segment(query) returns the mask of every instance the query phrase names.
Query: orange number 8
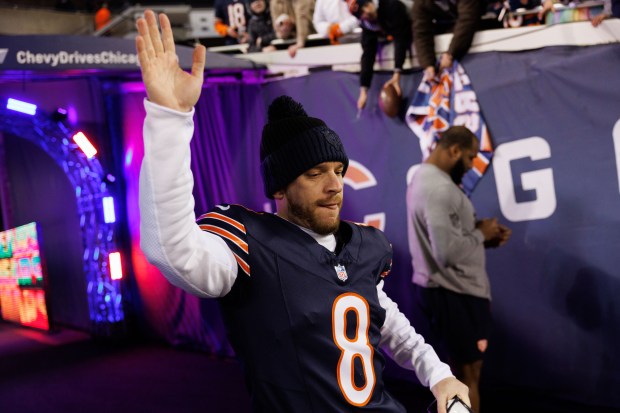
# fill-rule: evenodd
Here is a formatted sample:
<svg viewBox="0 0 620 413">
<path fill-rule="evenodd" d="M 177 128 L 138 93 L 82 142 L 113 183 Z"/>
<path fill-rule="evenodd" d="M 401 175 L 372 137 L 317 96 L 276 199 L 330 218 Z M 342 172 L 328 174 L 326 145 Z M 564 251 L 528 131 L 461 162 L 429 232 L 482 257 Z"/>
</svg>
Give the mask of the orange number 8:
<svg viewBox="0 0 620 413">
<path fill-rule="evenodd" d="M 337 380 L 343 394 L 348 403 L 357 406 L 365 406 L 369 401 L 372 395 L 376 381 L 373 362 L 374 348 L 369 344 L 368 332 L 370 324 L 370 314 L 368 302 L 360 295 L 353 293 L 343 293 L 334 300 L 332 311 L 332 318 L 333 340 L 342 353 L 339 360 L 337 370 Z M 359 387 L 355 384 L 354 375 L 354 361 L 357 357 L 361 363 L 366 383 Z M 357 326 L 355 337 L 351 338 L 347 337 L 347 313 L 350 311 L 354 312 L 357 320 Z"/>
</svg>

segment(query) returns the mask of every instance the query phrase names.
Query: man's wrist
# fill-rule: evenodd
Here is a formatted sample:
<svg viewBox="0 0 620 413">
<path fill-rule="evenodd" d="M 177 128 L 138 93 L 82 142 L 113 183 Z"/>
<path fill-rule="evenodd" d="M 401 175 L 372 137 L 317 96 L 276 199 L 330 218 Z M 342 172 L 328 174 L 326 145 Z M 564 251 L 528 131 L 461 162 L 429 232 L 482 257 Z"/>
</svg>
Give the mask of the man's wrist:
<svg viewBox="0 0 620 413">
<path fill-rule="evenodd" d="M 478 228 L 476 228 L 472 233 L 473 235 L 481 244 L 485 242 L 486 238 L 485 234 Z"/>
</svg>

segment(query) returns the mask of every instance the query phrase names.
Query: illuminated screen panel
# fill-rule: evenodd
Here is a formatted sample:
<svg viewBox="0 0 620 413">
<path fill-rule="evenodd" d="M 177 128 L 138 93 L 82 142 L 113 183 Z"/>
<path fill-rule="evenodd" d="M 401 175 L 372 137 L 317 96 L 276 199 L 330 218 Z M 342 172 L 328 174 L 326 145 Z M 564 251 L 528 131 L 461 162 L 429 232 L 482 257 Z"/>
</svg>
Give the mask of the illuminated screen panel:
<svg viewBox="0 0 620 413">
<path fill-rule="evenodd" d="M 0 232 L 0 313 L 3 319 L 39 329 L 49 330 L 49 323 L 45 298 L 44 282 L 36 223 L 31 223 L 9 230 Z"/>
</svg>

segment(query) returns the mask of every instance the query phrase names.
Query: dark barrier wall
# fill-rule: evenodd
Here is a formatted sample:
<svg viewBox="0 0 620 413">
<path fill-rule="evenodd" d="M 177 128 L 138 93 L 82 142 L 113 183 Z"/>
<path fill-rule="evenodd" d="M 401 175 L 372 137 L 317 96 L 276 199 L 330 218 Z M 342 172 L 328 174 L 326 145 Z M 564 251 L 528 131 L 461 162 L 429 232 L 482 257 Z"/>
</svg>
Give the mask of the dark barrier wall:
<svg viewBox="0 0 620 413">
<path fill-rule="evenodd" d="M 620 395 L 616 390 L 620 382 L 620 352 L 616 349 L 620 335 L 620 304 L 617 298 L 620 291 L 620 77 L 616 75 L 620 62 L 620 46 L 612 45 L 589 47 L 560 47 L 516 54 L 489 53 L 470 57 L 465 63 L 497 147 L 492 167 L 472 197 L 481 215 L 503 215 L 513 229 L 511 246 L 488 255 L 493 285 L 496 340 L 489 353 L 488 373 L 494 380 L 545 389 L 568 398 L 620 407 Z"/>
<path fill-rule="evenodd" d="M 492 283 L 494 330 L 483 373 L 486 388 L 506 386 L 529 388 L 539 393 L 589 404 L 620 408 L 620 353 L 616 349 L 620 336 L 620 306 L 617 299 L 620 288 L 620 197 L 618 171 L 620 148 L 620 78 L 616 75 L 620 66 L 620 45 L 584 47 L 558 47 L 518 53 L 488 53 L 469 56 L 462 62 L 472 81 L 496 148 L 493 163 L 471 197 L 480 217 L 495 216 L 513 229 L 513 238 L 506 248 L 488 251 L 488 267 Z M 207 192 L 201 202 L 242 202 L 259 209 L 267 200 L 256 187 L 259 183 L 257 143 L 267 104 L 277 95 L 288 94 L 301 101 L 310 115 L 322 118 L 340 135 L 362 178 L 346 188 L 344 218 L 353 220 L 382 222 L 395 250 L 394 270 L 386 281 L 386 290 L 399 304 L 403 312 L 414 319 L 415 305 L 411 298 L 411 266 L 407 246 L 405 198 L 406 176 L 411 167 L 421 161 L 418 141 L 402 121 L 387 119 L 377 108 L 376 98 L 380 84 L 388 75 L 376 76 L 368 108 L 357 118 L 358 76 L 346 73 L 322 72 L 310 76 L 266 84 L 259 90 L 239 90 L 239 85 L 220 85 L 205 92 L 199 106 L 221 102 L 227 110 L 216 117 L 204 107 L 197 109 L 195 147 L 209 148 L 228 171 L 225 175 L 193 162 L 195 170 L 224 179 L 226 191 L 209 181 L 213 176 L 196 176 L 196 186 Z M 145 310 L 158 312 L 149 319 L 160 333 L 173 342 L 195 343 L 214 352 L 227 353 L 213 301 L 202 302 L 170 288 L 158 273 L 144 263 L 139 251 L 134 249 L 134 261 Z M 141 96 L 127 96 L 125 111 L 134 115 L 125 126 L 126 141 L 135 158 L 126 164 L 128 181 L 135 182 L 141 158 Z M 137 233 L 136 185 L 129 185 L 128 202 L 134 237 Z M 420 74 L 406 75 L 402 88 L 410 97 L 420 79 Z M 222 145 L 230 145 L 223 152 L 207 140 L 218 136 Z M 231 105 L 233 95 L 238 106 Z"/>
</svg>

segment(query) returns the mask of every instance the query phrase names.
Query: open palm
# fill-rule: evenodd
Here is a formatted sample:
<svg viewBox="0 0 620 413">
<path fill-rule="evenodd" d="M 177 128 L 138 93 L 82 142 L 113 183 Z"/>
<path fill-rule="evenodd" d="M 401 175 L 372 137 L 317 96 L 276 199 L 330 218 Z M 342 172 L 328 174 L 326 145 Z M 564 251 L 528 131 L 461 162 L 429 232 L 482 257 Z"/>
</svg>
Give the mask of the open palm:
<svg viewBox="0 0 620 413">
<path fill-rule="evenodd" d="M 136 39 L 136 46 L 143 79 L 149 100 L 154 103 L 179 111 L 189 111 L 197 102 L 201 92 L 206 54 L 204 46 L 199 45 L 194 49 L 191 73 L 186 72 L 180 68 L 176 54 L 170 21 L 165 14 L 160 14 L 159 19 L 161 27 L 161 35 L 158 28 L 155 13 L 146 9 L 144 18 L 138 19 L 137 24 L 139 35 Z"/>
</svg>

